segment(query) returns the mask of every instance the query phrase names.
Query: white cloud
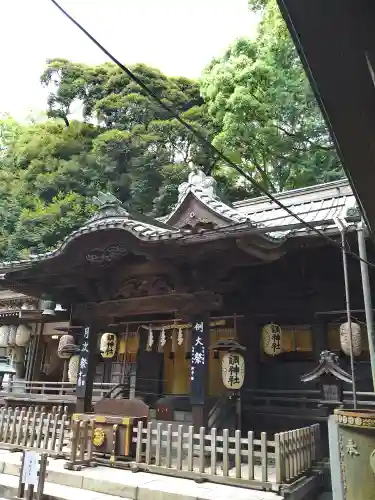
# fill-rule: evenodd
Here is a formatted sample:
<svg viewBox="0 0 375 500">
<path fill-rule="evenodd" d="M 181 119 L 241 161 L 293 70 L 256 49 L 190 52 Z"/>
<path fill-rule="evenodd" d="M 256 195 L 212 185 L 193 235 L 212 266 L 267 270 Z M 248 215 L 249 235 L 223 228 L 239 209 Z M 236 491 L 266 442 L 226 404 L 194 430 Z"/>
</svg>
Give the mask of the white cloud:
<svg viewBox="0 0 375 500">
<path fill-rule="evenodd" d="M 238 36 L 252 36 L 256 26 L 256 19 L 247 9 L 247 0 L 60 0 L 62 5 L 115 56 L 126 64 L 142 62 L 159 68 L 167 74 L 197 77 L 214 56 L 219 54 Z M 89 64 L 103 63 L 107 57 L 69 21 L 58 10 L 49 0 L 0 0 L 0 39 L 1 49 L 0 111 L 6 111 L 18 118 L 23 118 L 31 111 L 45 109 L 45 92 L 38 81 L 48 58 L 60 57 Z"/>
</svg>

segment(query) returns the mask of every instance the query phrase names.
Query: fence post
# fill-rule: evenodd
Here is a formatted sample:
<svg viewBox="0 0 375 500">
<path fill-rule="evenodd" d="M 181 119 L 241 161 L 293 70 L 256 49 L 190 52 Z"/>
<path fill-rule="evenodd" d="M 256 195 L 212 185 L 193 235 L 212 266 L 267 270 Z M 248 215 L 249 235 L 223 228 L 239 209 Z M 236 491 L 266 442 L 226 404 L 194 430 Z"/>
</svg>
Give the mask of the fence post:
<svg viewBox="0 0 375 500">
<path fill-rule="evenodd" d="M 142 458 L 142 451 L 143 431 L 143 423 L 141 420 L 138 422 L 137 431 L 136 451 L 136 462 L 140 463 Z"/>
<path fill-rule="evenodd" d="M 152 422 L 148 422 L 147 426 L 146 445 L 146 456 L 145 462 L 148 466 L 151 462 L 152 442 Z"/>
<path fill-rule="evenodd" d="M 13 416 L 13 421 L 11 426 L 10 443 L 10 444 L 14 444 L 15 439 L 16 435 L 16 431 L 18 416 L 19 418 L 20 408 L 18 407 L 16 407 Z"/>
<path fill-rule="evenodd" d="M 39 473 L 38 484 L 37 491 L 36 500 L 42 500 L 44 495 L 44 486 L 46 477 L 46 473 L 48 462 L 48 457 L 47 453 L 42 453 L 40 460 Z"/>
<path fill-rule="evenodd" d="M 216 444 L 217 438 L 217 429 L 213 427 L 212 429 L 211 427 L 211 474 L 216 476 L 217 472 L 217 464 L 216 460 L 217 456 L 217 442 Z"/>
<path fill-rule="evenodd" d="M 167 468 L 171 468 L 172 458 L 172 437 L 173 439 L 172 432 L 172 424 L 168 424 L 167 430 L 166 449 L 166 466 Z"/>
<path fill-rule="evenodd" d="M 194 428 L 193 426 L 189 426 L 188 439 L 188 471 L 191 472 L 193 471 L 193 467 L 194 447 Z"/>
<path fill-rule="evenodd" d="M 13 415 L 13 411 L 12 408 L 8 408 L 6 409 L 5 422 L 5 426 L 3 438 L 3 442 L 7 442 L 9 429 L 10 427 L 11 419 Z"/>
<path fill-rule="evenodd" d="M 261 434 L 261 457 L 262 477 L 262 482 L 267 482 L 268 480 L 268 476 L 267 447 L 267 433 L 263 432 Z"/>
<path fill-rule="evenodd" d="M 200 427 L 199 440 L 199 472 L 202 473 L 204 472 L 205 466 L 204 468 L 205 462 L 205 427 Z"/>
<path fill-rule="evenodd" d="M 23 435 L 22 440 L 22 446 L 25 447 L 27 446 L 29 429 L 29 423 L 31 418 L 32 412 L 32 407 L 29 407 L 25 418 L 25 426 Z"/>
<path fill-rule="evenodd" d="M 177 467 L 176 465 L 177 470 L 182 470 L 182 464 L 183 444 L 183 425 L 179 425 L 178 427 L 177 438 Z"/>
<path fill-rule="evenodd" d="M 254 435 L 253 431 L 249 431 L 248 434 L 248 444 L 247 442 L 248 448 L 248 479 L 253 481 L 254 477 Z"/>
<path fill-rule="evenodd" d="M 156 434 L 156 447 L 155 460 L 155 464 L 156 466 L 160 466 L 161 462 L 161 456 L 162 436 L 162 425 L 159 421 L 159 423 L 157 423 Z"/>
<path fill-rule="evenodd" d="M 241 431 L 236 429 L 235 434 L 235 472 L 236 478 L 241 478 Z"/>
<path fill-rule="evenodd" d="M 228 476 L 229 469 L 229 465 L 228 454 L 229 448 L 228 433 L 228 429 L 224 429 L 223 432 L 223 476 Z"/>
<path fill-rule="evenodd" d="M 287 433 L 288 437 L 288 443 L 289 471 L 289 479 L 291 479 L 295 477 L 294 458 L 294 452 L 293 435 L 292 431 L 288 431 Z"/>
<path fill-rule="evenodd" d="M 275 445 L 275 460 L 276 478 L 276 482 L 279 486 L 280 485 L 282 481 L 282 472 L 281 474 L 282 466 L 282 456 L 281 445 L 280 434 L 276 433 L 274 437 Z"/>
</svg>

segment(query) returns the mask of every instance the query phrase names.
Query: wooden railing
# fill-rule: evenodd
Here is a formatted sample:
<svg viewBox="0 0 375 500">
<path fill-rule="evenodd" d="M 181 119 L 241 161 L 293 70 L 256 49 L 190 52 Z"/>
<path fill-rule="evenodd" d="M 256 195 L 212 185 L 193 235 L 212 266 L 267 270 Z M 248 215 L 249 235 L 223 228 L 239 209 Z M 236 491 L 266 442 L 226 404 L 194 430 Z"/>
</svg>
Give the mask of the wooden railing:
<svg viewBox="0 0 375 500">
<path fill-rule="evenodd" d="M 76 384 L 69 382 L 55 382 L 35 381 L 11 380 L 3 384 L 3 388 L 0 392 L 1 396 L 9 395 L 34 394 L 64 396 L 75 396 Z M 114 383 L 94 383 L 93 388 L 93 395 L 94 399 L 100 399 L 111 389 L 117 385 Z"/>
<path fill-rule="evenodd" d="M 0 448 L 13 449 L 31 449 L 40 450 L 56 457 L 65 457 L 67 452 L 63 449 L 69 444 L 70 430 L 70 423 L 66 408 L 58 407 L 53 407 L 51 412 L 47 413 L 42 409 L 32 406 L 28 408 L 3 408 L 0 412 Z"/>
<path fill-rule="evenodd" d="M 168 472 L 183 477 L 196 478 L 198 474 L 213 482 L 237 483 L 253 488 L 272 489 L 295 480 L 310 468 L 314 462 L 320 458 L 320 437 L 319 424 L 274 435 L 270 441 L 266 432 L 261 432 L 260 439 L 256 439 L 253 432 L 249 431 L 244 438 L 237 429 L 233 436 L 229 436 L 229 429 L 224 429 L 221 434 L 213 427 L 208 435 L 205 428 L 201 427 L 199 433 L 194 433 L 194 426 L 189 426 L 186 433 L 183 425 L 179 425 L 177 432 L 172 432 L 172 423 L 163 429 L 163 424 L 158 423 L 155 430 L 150 422 L 146 429 L 140 421 L 136 430 L 134 429 L 134 441 L 136 445 L 136 465 L 142 467 L 143 463 L 146 469 L 164 474 Z"/>
<path fill-rule="evenodd" d="M 289 483 L 297 478 L 302 474 L 308 471 L 314 463 L 322 458 L 321 453 L 321 448 L 320 427 L 318 423 L 309 427 L 294 430 L 275 434 L 276 480 L 278 484 L 282 484 Z"/>
<path fill-rule="evenodd" d="M 245 390 L 243 396 L 243 403 L 245 408 L 260 414 L 269 414 L 276 418 L 280 416 L 314 421 L 319 422 L 326 422 L 328 415 L 327 410 L 320 406 L 322 400 L 320 391 L 316 390 L 271 390 L 259 389 L 257 390 Z M 375 393 L 371 392 L 363 392 L 359 391 L 357 394 L 357 403 L 359 408 L 370 407 L 375 406 Z M 343 405 L 350 408 L 353 404 L 352 391 L 344 391 Z"/>
<path fill-rule="evenodd" d="M 277 490 L 281 485 L 291 483 L 309 470 L 316 461 L 320 459 L 320 435 L 319 424 L 273 435 L 262 432 L 258 439 L 251 430 L 244 437 L 238 429 L 231 435 L 228 429 L 219 432 L 213 427 L 208 434 L 203 426 L 196 434 L 194 427 L 179 425 L 174 432 L 171 424 L 149 423 L 145 428 L 141 421 L 133 431 L 133 441 L 136 446 L 134 464 L 140 470 L 195 479 L 202 478 L 214 482 L 229 484 L 238 484 L 245 487 L 269 490 Z M 50 414 L 35 406 L 30 408 L 2 409 L 0 413 L 0 448 L 17 450 L 32 449 L 44 452 L 51 456 L 67 458 L 66 468 L 78 470 L 83 466 L 95 465 L 95 456 L 92 439 L 95 427 L 95 420 L 70 422 L 66 409 L 54 407 Z"/>
</svg>

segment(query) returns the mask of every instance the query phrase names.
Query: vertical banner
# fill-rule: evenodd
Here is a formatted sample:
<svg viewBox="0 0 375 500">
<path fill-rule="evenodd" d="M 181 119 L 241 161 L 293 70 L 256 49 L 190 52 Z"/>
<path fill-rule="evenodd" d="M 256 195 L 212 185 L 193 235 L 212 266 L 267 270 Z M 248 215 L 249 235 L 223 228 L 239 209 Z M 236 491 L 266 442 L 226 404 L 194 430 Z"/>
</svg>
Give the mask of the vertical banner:
<svg viewBox="0 0 375 500">
<path fill-rule="evenodd" d="M 209 337 L 209 314 L 201 314 L 193 319 L 192 325 L 191 346 L 191 367 L 190 376 L 191 380 L 190 401 L 192 405 L 202 405 L 205 403 L 206 385 L 208 382 L 208 359 Z"/>
<path fill-rule="evenodd" d="M 83 333 L 80 337 L 80 354 L 78 372 L 76 390 L 76 398 L 84 398 L 86 393 L 86 387 L 87 379 L 89 364 L 89 348 L 90 328 L 86 326 L 83 330 Z"/>
</svg>

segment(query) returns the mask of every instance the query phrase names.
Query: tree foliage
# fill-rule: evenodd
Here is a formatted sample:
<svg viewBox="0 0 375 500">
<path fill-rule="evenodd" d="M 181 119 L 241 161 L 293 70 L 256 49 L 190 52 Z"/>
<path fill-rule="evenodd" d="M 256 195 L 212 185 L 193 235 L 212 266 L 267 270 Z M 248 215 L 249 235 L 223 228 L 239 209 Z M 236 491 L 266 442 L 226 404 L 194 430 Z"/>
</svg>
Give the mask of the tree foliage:
<svg viewBox="0 0 375 500">
<path fill-rule="evenodd" d="M 99 190 L 111 192 L 127 205 L 139 211 L 157 216 L 166 213 L 175 202 L 178 184 L 186 179 L 188 166 L 191 162 L 206 170 L 214 166 L 215 160 L 195 137 L 148 96 L 119 69 L 111 63 L 93 67 L 60 59 L 48 61 L 46 69 L 40 81 L 49 88 L 48 107 L 48 121 L 19 125 L 7 116 L 0 123 L 0 225 L 2 229 L 0 236 L 0 258 L 12 259 L 29 252 L 43 252 L 54 246 L 87 219 L 92 209 L 90 200 Z M 131 68 L 163 101 L 178 111 L 185 120 L 194 125 L 210 142 L 217 131 L 201 97 L 198 83 L 182 77 L 168 78 L 156 69 L 141 64 Z M 79 121 L 75 116 L 75 110 L 82 108 L 82 117 Z M 236 196 L 236 186 L 230 189 L 230 196 Z"/>
<path fill-rule="evenodd" d="M 240 39 L 230 46 L 222 57 L 214 59 L 204 72 L 201 87 L 203 96 L 219 132 L 214 139 L 214 144 L 247 169 L 266 188 L 275 192 L 334 180 L 344 176 L 340 164 L 314 96 L 304 72 L 299 58 L 278 8 L 275 0 L 250 0 L 249 5 L 251 9 L 262 14 L 257 36 L 254 40 Z"/>
<path fill-rule="evenodd" d="M 224 198 L 229 201 L 258 194 L 254 188 L 221 162 L 192 134 L 118 68 L 109 62 L 95 67 L 60 59 L 49 60 L 40 82 L 49 89 L 46 121 L 34 120 L 27 124 L 18 124 L 7 115 L 0 117 L 0 260 L 15 259 L 33 252 L 43 252 L 54 247 L 85 221 L 92 212 L 91 198 L 100 190 L 111 192 L 130 208 L 156 216 L 165 214 L 176 201 L 178 185 L 185 180 L 190 162 L 215 174 Z M 241 39 L 232 44 L 223 56 L 213 60 L 204 72 L 200 82 L 181 77 L 167 77 L 158 70 L 142 64 L 135 65 L 132 70 L 160 99 L 174 109 L 206 138 L 246 169 L 268 189 L 275 191 L 332 180 L 343 175 L 318 108 L 289 35 L 273 0 L 249 0 L 249 5 L 261 18 L 257 37 L 253 40 Z"/>
</svg>

